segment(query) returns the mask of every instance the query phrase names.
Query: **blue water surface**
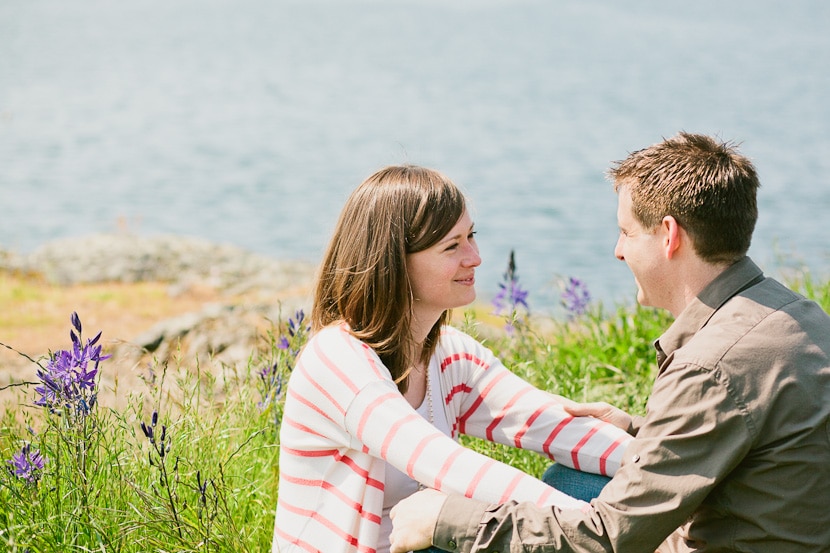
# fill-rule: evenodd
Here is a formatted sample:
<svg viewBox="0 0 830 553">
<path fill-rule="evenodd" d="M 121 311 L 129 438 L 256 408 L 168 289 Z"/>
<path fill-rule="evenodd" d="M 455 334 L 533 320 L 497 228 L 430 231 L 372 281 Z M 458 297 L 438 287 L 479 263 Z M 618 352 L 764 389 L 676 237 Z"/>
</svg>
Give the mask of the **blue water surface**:
<svg viewBox="0 0 830 553">
<path fill-rule="evenodd" d="M 383 165 L 406 162 L 439 168 L 462 186 L 471 198 L 484 261 L 477 279 L 481 299 L 492 297 L 513 248 L 519 275 L 536 310 L 556 309 L 560 279 L 574 276 L 585 281 L 595 297 L 609 303 L 634 301 L 634 282 L 624 265 L 613 258 L 616 199 L 603 174 L 611 162 L 680 130 L 709 133 L 742 143 L 742 151 L 754 159 L 761 175 L 760 218 L 751 254 L 772 274 L 785 264 L 805 263 L 820 273 L 830 267 L 830 236 L 823 224 L 830 211 L 830 4 L 821 0 L 704 0 L 692 3 L 639 1 L 463 0 L 195 0 L 122 2 L 113 0 L 5 0 L 0 10 L 0 249 L 28 252 L 53 238 L 116 231 L 146 235 L 174 233 L 230 243 L 279 258 L 318 261 L 345 197 L 361 180 Z"/>
</svg>

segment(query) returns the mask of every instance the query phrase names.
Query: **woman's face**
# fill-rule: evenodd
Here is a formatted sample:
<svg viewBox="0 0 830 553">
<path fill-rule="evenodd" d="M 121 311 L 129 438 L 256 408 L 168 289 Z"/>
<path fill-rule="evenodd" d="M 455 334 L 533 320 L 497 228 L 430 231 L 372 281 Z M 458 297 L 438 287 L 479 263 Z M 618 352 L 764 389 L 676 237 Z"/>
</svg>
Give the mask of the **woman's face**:
<svg viewBox="0 0 830 553">
<path fill-rule="evenodd" d="M 440 240 L 430 248 L 407 256 L 408 274 L 414 297 L 413 307 L 416 318 L 423 323 L 434 324 L 443 311 L 470 304 L 475 298 L 475 269 L 481 262 L 477 245 L 474 238 L 473 223 L 466 210 L 452 229 Z"/>
</svg>

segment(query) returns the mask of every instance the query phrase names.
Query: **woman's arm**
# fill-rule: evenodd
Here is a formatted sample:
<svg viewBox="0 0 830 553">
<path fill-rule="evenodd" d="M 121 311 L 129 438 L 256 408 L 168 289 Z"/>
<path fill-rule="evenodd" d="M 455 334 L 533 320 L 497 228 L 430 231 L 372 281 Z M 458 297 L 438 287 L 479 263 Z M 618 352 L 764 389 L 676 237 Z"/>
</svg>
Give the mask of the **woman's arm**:
<svg viewBox="0 0 830 553">
<path fill-rule="evenodd" d="M 526 501 L 539 505 L 554 505 L 564 508 L 582 508 L 585 503 L 564 494 L 520 470 L 485 456 L 461 445 L 438 430 L 416 413 L 391 381 L 371 383 L 362 388 L 346 411 L 345 427 L 353 439 L 352 447 L 384 460 L 427 487 L 489 502 Z"/>
<path fill-rule="evenodd" d="M 459 432 L 496 442 L 542 453 L 562 464 L 585 471 L 612 476 L 619 467 L 626 447 L 632 437 L 622 430 L 604 421 L 590 417 L 574 417 L 565 410 L 565 406 L 577 405 L 570 400 L 539 390 L 510 371 L 483 345 L 460 331 L 448 330 L 442 338 L 442 348 L 444 375 L 451 379 L 450 388 L 465 391 L 449 395 L 450 402 L 456 402 L 450 410 L 456 412 Z"/>
</svg>

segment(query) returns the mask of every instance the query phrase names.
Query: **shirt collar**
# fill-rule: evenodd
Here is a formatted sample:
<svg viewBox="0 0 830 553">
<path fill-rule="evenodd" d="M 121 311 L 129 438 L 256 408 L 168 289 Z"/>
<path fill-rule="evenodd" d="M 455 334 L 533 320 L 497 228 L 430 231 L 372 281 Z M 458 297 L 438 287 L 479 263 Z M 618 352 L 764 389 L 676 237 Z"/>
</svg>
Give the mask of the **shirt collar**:
<svg viewBox="0 0 830 553">
<path fill-rule="evenodd" d="M 763 280 L 763 272 L 750 258 L 745 256 L 727 268 L 702 290 L 680 314 L 675 321 L 654 344 L 658 354 L 658 363 L 662 366 L 664 360 L 676 350 L 683 346 L 688 340 L 704 327 L 715 312 L 730 299 L 745 289 Z"/>
</svg>

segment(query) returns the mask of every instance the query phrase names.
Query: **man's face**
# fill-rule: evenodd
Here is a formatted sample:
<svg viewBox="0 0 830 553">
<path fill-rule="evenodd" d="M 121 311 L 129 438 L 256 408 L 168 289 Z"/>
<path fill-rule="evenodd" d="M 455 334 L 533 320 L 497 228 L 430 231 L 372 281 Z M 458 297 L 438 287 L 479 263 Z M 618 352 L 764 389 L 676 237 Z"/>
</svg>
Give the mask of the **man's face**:
<svg viewBox="0 0 830 553">
<path fill-rule="evenodd" d="M 620 233 L 615 249 L 615 256 L 626 263 L 633 274 L 638 288 L 637 300 L 642 306 L 669 308 L 669 285 L 671 281 L 666 273 L 667 266 L 664 249 L 664 234 L 659 227 L 647 230 L 633 215 L 631 193 L 626 185 L 619 188 L 617 217 Z"/>
</svg>

